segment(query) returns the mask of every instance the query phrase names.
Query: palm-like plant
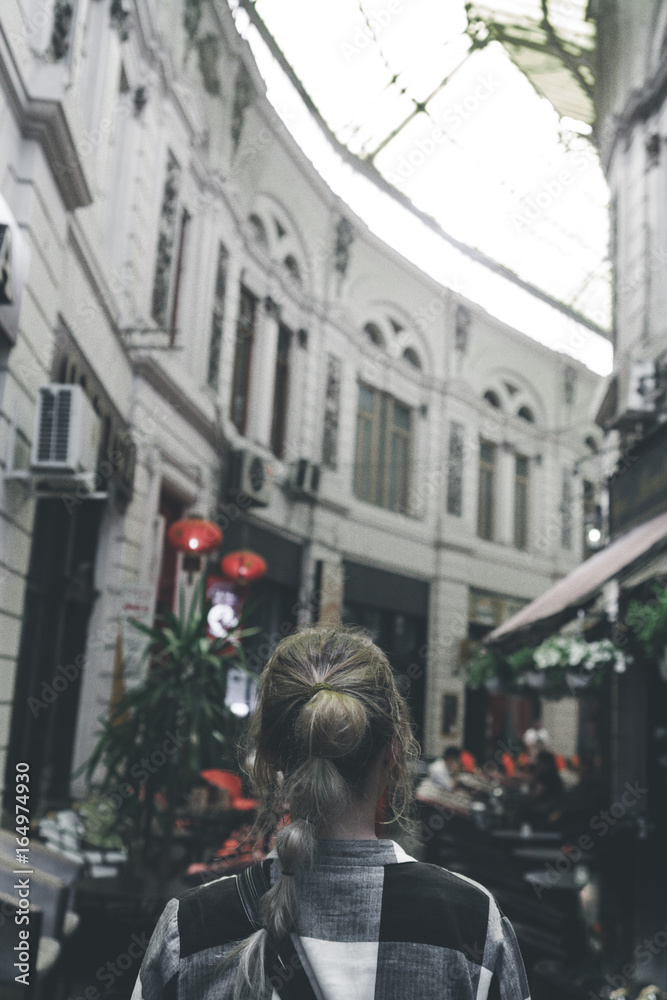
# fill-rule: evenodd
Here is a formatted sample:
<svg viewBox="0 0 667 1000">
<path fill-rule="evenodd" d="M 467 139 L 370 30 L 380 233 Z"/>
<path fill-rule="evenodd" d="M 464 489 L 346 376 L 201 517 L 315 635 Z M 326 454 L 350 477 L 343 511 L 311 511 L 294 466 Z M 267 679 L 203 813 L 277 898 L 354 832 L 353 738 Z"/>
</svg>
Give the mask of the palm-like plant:
<svg viewBox="0 0 667 1000">
<path fill-rule="evenodd" d="M 151 627 L 132 620 L 131 624 L 145 634 L 148 642 L 142 658 L 151 663 L 142 681 L 120 697 L 110 718 L 99 720 L 102 728 L 95 749 L 82 769 L 90 781 L 99 766 L 105 770 L 100 789 L 110 795 L 118 816 L 117 826 L 142 843 L 144 857 L 150 844 L 156 797 L 164 796 L 165 808 L 158 816 L 164 835 L 159 868 L 164 874 L 168 869 L 176 809 L 199 778 L 201 770 L 211 767 L 235 768 L 240 722 L 225 703 L 229 667 L 247 669 L 241 640 L 258 630 L 237 627 L 224 638 L 212 639 L 207 635 L 207 605 L 204 580 L 195 591 L 188 610 L 181 590 L 178 615 L 169 611 L 159 617 L 157 626 Z"/>
</svg>

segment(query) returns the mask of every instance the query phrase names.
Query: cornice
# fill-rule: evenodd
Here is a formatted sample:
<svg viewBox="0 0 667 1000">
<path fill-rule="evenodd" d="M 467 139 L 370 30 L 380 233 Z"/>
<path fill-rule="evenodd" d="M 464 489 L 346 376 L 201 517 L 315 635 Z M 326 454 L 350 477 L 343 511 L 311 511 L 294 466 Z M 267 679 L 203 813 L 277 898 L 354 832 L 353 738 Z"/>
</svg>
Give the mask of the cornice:
<svg viewBox="0 0 667 1000">
<path fill-rule="evenodd" d="M 93 200 L 61 100 L 31 93 L 17 65 L 4 29 L 0 23 L 0 81 L 23 137 L 37 141 L 41 145 L 66 208 L 69 211 L 90 205 Z"/>
<path fill-rule="evenodd" d="M 219 447 L 223 441 L 223 433 L 216 423 L 205 415 L 197 405 L 154 358 L 141 355 L 133 359 L 133 369 L 135 374 L 145 379 L 166 401 L 170 403 L 197 432 L 214 447 Z"/>
<path fill-rule="evenodd" d="M 661 108 L 667 98 L 667 60 L 664 60 L 658 67 L 651 77 L 640 87 L 631 92 L 620 114 L 609 114 L 596 136 L 601 159 L 605 172 L 609 172 L 620 140 L 624 139 L 627 141 L 635 124 L 645 121 L 653 114 Z"/>
</svg>

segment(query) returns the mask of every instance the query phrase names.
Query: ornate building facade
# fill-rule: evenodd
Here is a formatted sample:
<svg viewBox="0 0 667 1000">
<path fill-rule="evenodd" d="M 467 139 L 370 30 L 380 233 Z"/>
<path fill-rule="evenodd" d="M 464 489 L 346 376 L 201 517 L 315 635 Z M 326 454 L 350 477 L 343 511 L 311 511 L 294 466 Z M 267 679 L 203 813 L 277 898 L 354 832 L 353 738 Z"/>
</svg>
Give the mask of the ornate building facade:
<svg viewBox="0 0 667 1000">
<path fill-rule="evenodd" d="M 590 400 L 600 379 L 583 366 L 502 324 L 466 298 L 434 282 L 374 236 L 326 186 L 270 106 L 261 77 L 226 5 L 148 0 L 6 0 L 0 16 L 0 461 L 0 629 L 0 754 L 33 761 L 40 805 L 59 803 L 81 788 L 69 776 L 91 754 L 98 716 L 107 714 L 119 621 L 131 614 L 148 620 L 171 603 L 185 574 L 163 537 L 169 524 L 191 510 L 219 521 L 226 549 L 252 546 L 269 561 L 262 597 L 260 661 L 284 629 L 309 620 L 343 618 L 365 625 L 387 649 L 410 697 L 426 753 L 434 756 L 448 742 L 472 741 L 481 754 L 489 734 L 485 706 L 466 699 L 460 668 L 469 640 L 474 641 L 579 563 L 584 556 L 584 506 L 595 506 L 600 431 L 590 421 Z M 68 425 L 62 388 L 90 431 L 66 490 L 40 458 L 42 432 L 56 449 L 59 420 Z M 549 706 L 564 751 L 574 750 L 574 705 Z M 135 667 L 126 633 L 128 681 Z"/>
</svg>

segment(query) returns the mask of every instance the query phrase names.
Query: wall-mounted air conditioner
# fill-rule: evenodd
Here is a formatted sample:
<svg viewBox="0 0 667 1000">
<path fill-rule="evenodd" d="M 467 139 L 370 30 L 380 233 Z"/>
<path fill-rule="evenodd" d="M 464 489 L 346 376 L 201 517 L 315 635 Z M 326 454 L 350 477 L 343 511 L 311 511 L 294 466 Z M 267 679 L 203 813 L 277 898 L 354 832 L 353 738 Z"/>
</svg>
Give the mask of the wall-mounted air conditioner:
<svg viewBox="0 0 667 1000">
<path fill-rule="evenodd" d="M 30 460 L 30 475 L 39 490 L 47 493 L 70 488 L 72 484 L 82 484 L 88 490 L 94 490 L 100 438 L 100 420 L 83 389 L 75 384 L 56 384 L 44 385 L 39 389 Z"/>
<path fill-rule="evenodd" d="M 273 464 L 257 452 L 249 448 L 245 448 L 231 453 L 230 472 L 227 489 L 228 496 L 232 499 L 241 495 L 248 497 L 254 506 L 265 506 L 269 504 L 273 471 Z"/>
<path fill-rule="evenodd" d="M 320 465 L 314 463 L 307 459 L 302 458 L 292 464 L 287 485 L 290 495 L 295 499 L 300 499 L 304 500 L 313 499 L 318 495 L 320 483 Z"/>
</svg>

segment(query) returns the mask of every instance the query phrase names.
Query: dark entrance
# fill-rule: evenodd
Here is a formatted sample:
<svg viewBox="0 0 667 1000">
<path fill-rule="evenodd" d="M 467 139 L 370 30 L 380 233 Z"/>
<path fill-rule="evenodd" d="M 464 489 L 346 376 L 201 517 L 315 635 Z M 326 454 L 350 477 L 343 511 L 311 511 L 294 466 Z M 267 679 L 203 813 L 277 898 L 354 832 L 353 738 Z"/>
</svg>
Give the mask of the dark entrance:
<svg viewBox="0 0 667 1000">
<path fill-rule="evenodd" d="M 415 734 L 419 742 L 423 743 L 424 707 L 426 683 L 426 661 L 427 621 L 429 586 L 427 582 L 351 562 L 344 561 L 345 581 L 343 621 L 361 626 L 367 630 L 374 640 L 386 653 L 397 676 L 399 687 L 409 704 L 415 725 Z"/>
<path fill-rule="evenodd" d="M 69 789 L 75 731 L 82 677 L 85 667 L 85 653 L 89 619 L 97 593 L 94 588 L 94 573 L 99 531 L 104 505 L 96 500 L 68 506 L 59 497 L 37 501 L 30 565 L 25 596 L 22 632 L 19 652 L 5 787 L 8 795 L 13 786 L 13 767 L 17 761 L 28 761 L 31 766 L 31 799 L 36 812 L 69 805 Z M 13 804 L 7 800 L 5 808 L 13 810 Z"/>
<path fill-rule="evenodd" d="M 166 612 L 174 611 L 176 604 L 176 591 L 178 560 L 177 550 L 168 542 L 167 533 L 172 524 L 182 518 L 185 507 L 182 501 L 175 497 L 166 489 L 162 488 L 159 501 L 159 515 L 163 522 L 162 544 L 155 613 L 156 620 Z"/>
</svg>

